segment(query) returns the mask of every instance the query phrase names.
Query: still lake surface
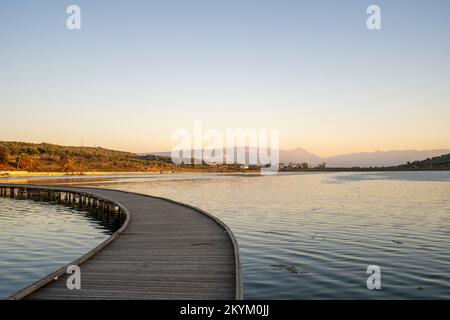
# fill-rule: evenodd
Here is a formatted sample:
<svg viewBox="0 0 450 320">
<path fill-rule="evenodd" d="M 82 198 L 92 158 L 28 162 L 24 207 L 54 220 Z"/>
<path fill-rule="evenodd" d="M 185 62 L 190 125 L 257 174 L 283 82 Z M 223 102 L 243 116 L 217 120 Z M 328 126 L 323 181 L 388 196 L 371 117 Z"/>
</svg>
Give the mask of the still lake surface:
<svg viewBox="0 0 450 320">
<path fill-rule="evenodd" d="M 379 172 L 374 173 L 315 173 L 281 174 L 274 176 L 256 176 L 203 174 L 155 175 L 113 178 L 103 177 L 98 181 L 92 180 L 80 184 L 80 180 L 73 180 L 77 185 L 119 189 L 169 198 L 199 207 L 216 216 L 230 226 L 239 242 L 244 280 L 245 299 L 450 299 L 450 172 Z M 381 267 L 381 280 L 382 290 L 367 290 L 366 281 L 369 276 L 366 271 L 369 264 Z M 92 236 L 86 235 L 82 241 L 75 232 L 71 240 L 75 243 L 94 243 Z M 40 240 L 45 242 L 46 232 L 39 236 L 39 229 L 34 231 L 38 247 Z M 21 238 L 26 231 L 17 227 L 14 237 Z M 24 259 L 33 260 L 33 250 L 22 249 L 27 253 Z M 8 240 L 0 230 L 1 247 Z M 53 182 L 68 183 L 71 179 L 54 179 Z M 0 214 L 0 226 L 5 222 Z M 57 222 L 56 227 L 60 228 L 64 225 Z M 41 209 L 34 209 L 37 215 Z M 48 270 L 53 268 L 42 265 Z"/>
<path fill-rule="evenodd" d="M 63 266 L 78 258 L 92 249 L 109 237 L 113 232 L 114 228 L 95 218 L 92 214 L 67 207 L 28 200 L 17 200 L 0 197 L 0 299 L 3 299 L 37 281 Z"/>
</svg>

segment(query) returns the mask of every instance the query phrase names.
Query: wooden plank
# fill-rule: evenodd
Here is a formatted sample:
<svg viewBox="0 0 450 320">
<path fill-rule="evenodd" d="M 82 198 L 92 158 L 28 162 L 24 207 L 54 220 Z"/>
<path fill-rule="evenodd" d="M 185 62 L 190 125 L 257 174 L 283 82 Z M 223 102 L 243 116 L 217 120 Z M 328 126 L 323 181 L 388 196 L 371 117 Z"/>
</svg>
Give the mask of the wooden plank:
<svg viewBox="0 0 450 320">
<path fill-rule="evenodd" d="M 166 199 L 114 190 L 91 188 L 78 188 L 25 185 L 28 189 L 56 192 L 75 192 L 79 194 L 112 201 L 123 209 L 128 215 L 126 225 L 115 238 L 79 264 L 81 271 L 81 290 L 68 290 L 66 284 L 67 276 L 60 272 L 57 280 L 48 279 L 45 284 L 39 282 L 26 299 L 185 299 L 242 299 L 242 293 L 239 254 L 236 240 L 228 227 L 216 218 L 198 209 Z"/>
</svg>

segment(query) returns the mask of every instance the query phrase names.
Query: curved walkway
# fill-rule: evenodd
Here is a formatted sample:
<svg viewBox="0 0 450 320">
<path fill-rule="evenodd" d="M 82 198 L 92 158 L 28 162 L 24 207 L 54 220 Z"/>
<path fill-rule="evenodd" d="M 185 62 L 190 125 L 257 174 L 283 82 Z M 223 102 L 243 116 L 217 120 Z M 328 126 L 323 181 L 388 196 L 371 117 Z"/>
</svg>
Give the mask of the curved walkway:
<svg viewBox="0 0 450 320">
<path fill-rule="evenodd" d="M 242 288 L 238 247 L 235 239 L 229 228 L 217 219 L 198 209 L 166 199 L 120 191 L 94 188 L 76 188 L 19 185 L 16 187 L 49 191 L 76 192 L 111 201 L 120 206 L 128 215 L 125 224 L 110 243 L 79 265 L 81 269 L 81 290 L 69 290 L 66 286 L 66 274 L 44 285 L 40 285 L 25 299 L 200 299 L 242 299 Z"/>
</svg>

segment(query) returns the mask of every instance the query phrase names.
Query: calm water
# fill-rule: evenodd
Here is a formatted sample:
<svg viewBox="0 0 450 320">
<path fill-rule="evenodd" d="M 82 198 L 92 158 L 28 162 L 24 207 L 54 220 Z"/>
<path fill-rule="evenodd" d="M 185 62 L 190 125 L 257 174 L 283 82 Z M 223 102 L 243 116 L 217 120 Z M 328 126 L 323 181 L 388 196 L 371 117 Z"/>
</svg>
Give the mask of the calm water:
<svg viewBox="0 0 450 320">
<path fill-rule="evenodd" d="M 30 201 L 21 200 L 21 201 L 0 197 L 0 299 L 10 295 L 40 279 L 91 250 L 107 238 L 113 232 L 113 228 L 95 218 L 92 214 L 62 206 Z"/>
<path fill-rule="evenodd" d="M 331 298 L 372 299 L 450 298 L 450 172 L 393 172 L 389 173 L 330 173 L 286 174 L 262 177 L 215 175 L 154 175 L 113 179 L 105 176 L 95 183 L 90 179 L 83 184 L 119 189 L 166 197 L 194 205 L 214 214 L 230 226 L 239 241 L 244 279 L 245 299 L 327 299 Z M 25 285 L 24 279 L 41 276 L 82 254 L 102 240 L 108 232 L 93 221 L 80 214 L 69 213 L 66 208 L 54 207 L 50 210 L 44 205 L 0 199 L 0 246 L 0 278 L 3 284 L 6 278 L 10 288 Z M 382 291 L 369 291 L 366 286 L 368 265 L 381 266 Z M 66 183 L 73 180 L 54 179 L 58 183 Z"/>
<path fill-rule="evenodd" d="M 346 298 L 367 299 L 450 298 L 450 172 L 397 172 L 392 173 L 333 173 L 289 174 L 266 177 L 195 175 L 159 176 L 103 182 L 97 186 L 127 190 L 171 198 L 200 207 L 217 216 L 231 227 L 239 242 L 245 283 L 245 299 L 311 299 Z M 366 285 L 367 275 L 366 270 L 369 265 L 381 266 L 382 278 L 382 291 L 369 291 Z"/>
</svg>

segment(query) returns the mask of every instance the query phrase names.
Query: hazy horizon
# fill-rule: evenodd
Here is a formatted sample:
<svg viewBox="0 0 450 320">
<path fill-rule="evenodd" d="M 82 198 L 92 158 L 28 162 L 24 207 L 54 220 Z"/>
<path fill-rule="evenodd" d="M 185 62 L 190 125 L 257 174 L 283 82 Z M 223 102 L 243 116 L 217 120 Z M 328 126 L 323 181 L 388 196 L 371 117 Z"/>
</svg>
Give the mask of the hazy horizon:
<svg viewBox="0 0 450 320">
<path fill-rule="evenodd" d="M 343 3 L 327 0 L 308 3 L 300 1 L 234 1 L 220 2 L 200 1 L 182 2 L 128 1 L 124 4 L 105 1 L 41 1 L 38 6 L 34 1 L 27 1 L 0 3 L 0 119 L 0 140 L 39 142 L 78 146 L 82 144 L 138 153 L 170 151 L 174 145 L 170 138 L 173 131 L 179 128 L 192 129 L 193 120 L 202 120 L 206 128 L 251 128 L 280 129 L 280 149 L 302 148 L 321 157 L 380 150 L 433 150 L 450 148 L 450 31 L 450 2 L 441 0 L 427 1 L 347 1 Z M 382 30 L 370 31 L 366 28 L 366 8 L 372 4 L 380 5 L 382 15 Z M 82 30 L 66 30 L 66 9 L 71 3 L 81 7 Z"/>
<path fill-rule="evenodd" d="M 450 152 L 450 147 L 446 147 L 431 149 L 396 149 L 384 150 L 358 151 L 328 155 L 324 155 L 312 152 L 311 151 L 300 146 L 292 148 L 279 148 L 278 151 L 288 152 L 292 152 L 300 150 L 307 153 L 318 157 L 322 159 L 333 158 L 343 156 L 355 155 L 364 154 L 387 153 L 403 152 L 422 153 L 431 152 L 431 153 L 439 151 L 445 152 L 445 153 Z M 124 149 L 115 149 L 100 145 L 89 145 L 61 145 L 64 146 L 73 147 L 102 148 L 116 151 L 120 151 L 133 153 L 138 154 L 151 154 L 158 155 L 169 154 L 173 151 L 178 149 L 164 149 L 164 150 L 137 152 Z M 8 142 L 28 143 L 39 144 L 47 144 L 60 145 L 55 143 L 47 141 L 36 142 L 30 141 L 2 140 Z M 259 148 L 246 145 L 237 145 L 231 148 Z M 211 150 L 215 148 L 206 148 L 205 146 L 204 150 Z M 437 153 L 436 152 L 436 156 L 440 155 L 444 155 L 444 153 Z M 423 160 L 413 158 L 415 159 L 410 160 Z M 223 149 L 228 149 L 228 147 L 224 147 Z M 192 148 L 191 150 L 193 151 L 196 149 Z M 261 149 L 265 149 L 264 147 Z M 177 150 L 181 151 L 180 149 Z"/>
</svg>

